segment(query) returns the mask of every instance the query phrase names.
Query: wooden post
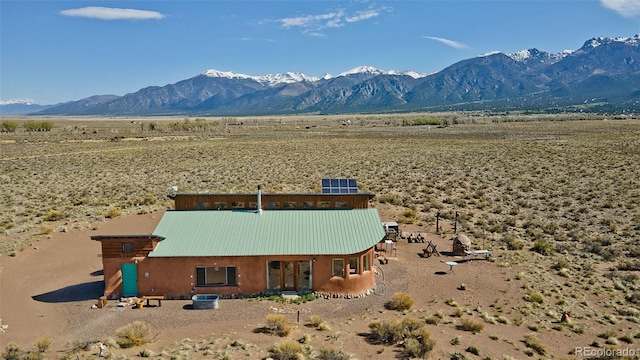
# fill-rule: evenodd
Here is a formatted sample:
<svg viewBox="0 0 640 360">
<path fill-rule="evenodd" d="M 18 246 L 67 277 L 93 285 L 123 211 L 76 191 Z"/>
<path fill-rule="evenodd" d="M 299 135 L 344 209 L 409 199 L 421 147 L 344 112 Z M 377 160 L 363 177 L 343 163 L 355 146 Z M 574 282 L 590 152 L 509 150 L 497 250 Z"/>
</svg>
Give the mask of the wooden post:
<svg viewBox="0 0 640 360">
<path fill-rule="evenodd" d="M 440 214 L 439 209 L 436 216 L 436 234 L 439 234 L 439 218 Z"/>
<path fill-rule="evenodd" d="M 454 225 L 454 234 L 457 234 L 457 221 L 459 213 L 456 210 L 455 214 Z"/>
</svg>

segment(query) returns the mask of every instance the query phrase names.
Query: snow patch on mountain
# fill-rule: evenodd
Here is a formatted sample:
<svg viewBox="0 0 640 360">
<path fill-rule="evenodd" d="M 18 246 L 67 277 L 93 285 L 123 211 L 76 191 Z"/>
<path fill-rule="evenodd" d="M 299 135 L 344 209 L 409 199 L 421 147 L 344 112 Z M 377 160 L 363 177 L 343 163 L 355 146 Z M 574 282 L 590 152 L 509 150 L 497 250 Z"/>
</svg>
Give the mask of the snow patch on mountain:
<svg viewBox="0 0 640 360">
<path fill-rule="evenodd" d="M 478 55 L 478 57 L 488 57 L 494 55 L 502 53 L 499 51 L 492 51 L 490 52 L 489 52 Z"/>
<path fill-rule="evenodd" d="M 585 42 L 582 48 L 592 47 L 590 48 L 595 48 L 602 45 L 615 42 L 619 42 L 628 45 L 632 45 L 636 46 L 640 44 L 640 34 L 637 34 L 631 37 L 617 37 L 611 38 L 602 36 L 593 38 Z"/>
<path fill-rule="evenodd" d="M 0 106 L 5 105 L 19 105 L 17 104 L 24 105 L 35 105 L 38 103 L 34 100 L 30 99 L 18 99 L 16 100 L 0 100 Z"/>
<path fill-rule="evenodd" d="M 274 75 L 270 74 L 259 76 L 254 76 L 233 72 L 228 72 L 211 69 L 202 73 L 203 76 L 213 77 L 233 79 L 250 79 L 271 86 L 284 83 L 293 83 L 305 81 L 310 82 L 318 81 L 318 78 L 308 76 L 301 73 L 289 72 L 282 74 L 279 73 Z"/>
<path fill-rule="evenodd" d="M 403 71 L 390 70 L 388 73 L 390 75 L 404 75 L 409 76 L 415 79 L 422 78 L 427 76 L 427 74 L 417 72 L 409 70 Z"/>
<path fill-rule="evenodd" d="M 287 72 L 283 74 L 279 73 L 274 75 L 270 74 L 259 76 L 254 76 L 228 71 L 229 72 L 212 69 L 203 72 L 201 75 L 212 77 L 234 79 L 248 79 L 272 86 L 285 83 L 310 82 L 315 82 L 319 80 L 327 80 L 339 77 L 359 74 L 384 75 L 406 75 L 415 78 L 422 78 L 427 76 L 427 74 L 411 71 L 400 71 L 392 70 L 388 72 L 371 66 L 360 66 L 341 73 L 335 77 L 328 73 L 320 77 L 314 77 L 308 76 L 302 73 L 292 72 Z"/>
</svg>

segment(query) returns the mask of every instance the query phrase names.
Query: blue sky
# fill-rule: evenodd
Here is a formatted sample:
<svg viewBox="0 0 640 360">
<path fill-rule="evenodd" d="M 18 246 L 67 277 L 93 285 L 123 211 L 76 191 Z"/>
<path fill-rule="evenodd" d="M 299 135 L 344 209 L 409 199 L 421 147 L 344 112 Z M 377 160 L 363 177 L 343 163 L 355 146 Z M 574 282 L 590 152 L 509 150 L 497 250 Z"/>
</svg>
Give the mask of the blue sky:
<svg viewBox="0 0 640 360">
<path fill-rule="evenodd" d="M 595 36 L 628 37 L 640 33 L 640 0 L 532 0 L 318 1 L 305 0 L 293 1 L 223 1 L 162 1 L 62 1 L 0 0 L 0 101 L 31 99 L 40 104 L 50 104 L 80 99 L 97 94 L 124 95 L 148 86 L 161 86 L 189 78 L 209 69 L 236 72 L 255 76 L 288 72 L 300 72 L 310 76 L 335 75 L 361 65 L 371 66 L 384 70 L 413 70 L 424 74 L 439 71 L 456 62 L 492 51 L 510 53 L 529 48 L 555 53 L 579 48 L 587 40 Z"/>
</svg>

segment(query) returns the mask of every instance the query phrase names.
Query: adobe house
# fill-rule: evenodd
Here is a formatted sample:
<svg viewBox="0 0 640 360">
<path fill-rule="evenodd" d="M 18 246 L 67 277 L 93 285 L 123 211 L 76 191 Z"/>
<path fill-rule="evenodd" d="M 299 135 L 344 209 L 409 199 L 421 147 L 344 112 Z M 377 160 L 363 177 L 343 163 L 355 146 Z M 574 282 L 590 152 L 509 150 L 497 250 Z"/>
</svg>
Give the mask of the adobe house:
<svg viewBox="0 0 640 360">
<path fill-rule="evenodd" d="M 152 234 L 132 235 L 98 235 L 90 238 L 101 242 L 106 296 L 110 298 L 126 296 L 162 295 L 168 298 L 188 298 L 194 294 L 216 294 L 226 297 L 260 294 L 267 291 L 282 292 L 316 291 L 321 293 L 362 294 L 375 287 L 373 267 L 375 245 L 384 238 L 385 232 L 377 210 L 368 206 L 373 195 L 365 193 L 334 194 L 326 193 L 300 194 L 263 194 L 258 186 L 258 194 L 172 194 L 176 208 L 165 213 Z"/>
</svg>

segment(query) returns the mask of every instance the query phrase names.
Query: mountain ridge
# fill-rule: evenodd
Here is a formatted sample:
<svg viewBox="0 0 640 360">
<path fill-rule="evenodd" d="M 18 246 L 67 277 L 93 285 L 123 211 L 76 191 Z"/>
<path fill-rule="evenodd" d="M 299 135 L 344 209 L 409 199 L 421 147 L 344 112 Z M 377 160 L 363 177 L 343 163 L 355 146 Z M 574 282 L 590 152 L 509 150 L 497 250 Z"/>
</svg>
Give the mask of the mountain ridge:
<svg viewBox="0 0 640 360">
<path fill-rule="evenodd" d="M 545 111 L 560 111 L 580 107 L 584 110 L 586 103 L 591 110 L 626 111 L 637 111 L 640 106 L 640 34 L 629 37 L 595 37 L 585 41 L 579 49 L 552 54 L 532 48 L 509 54 L 493 52 L 460 61 L 429 75 L 408 71 L 386 71 L 370 66 L 360 66 L 333 76 L 328 74 L 318 77 L 292 72 L 255 76 L 213 69 L 207 70 L 191 78 L 163 86 L 150 86 L 122 96 L 100 95 L 56 105 L 34 113 L 38 115 L 108 115 L 112 116 L 189 114 L 208 115 L 262 115 L 308 113 L 385 112 L 393 111 L 541 109 Z"/>
</svg>

